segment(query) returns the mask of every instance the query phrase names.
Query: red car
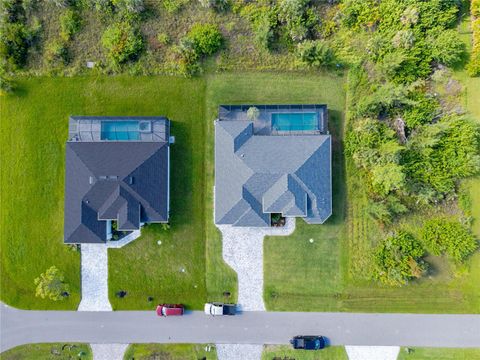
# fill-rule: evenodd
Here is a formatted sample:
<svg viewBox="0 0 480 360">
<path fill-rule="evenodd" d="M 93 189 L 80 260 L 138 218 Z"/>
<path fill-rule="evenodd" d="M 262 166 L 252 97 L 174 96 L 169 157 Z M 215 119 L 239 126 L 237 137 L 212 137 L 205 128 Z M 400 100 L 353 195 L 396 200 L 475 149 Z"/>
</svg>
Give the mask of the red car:
<svg viewBox="0 0 480 360">
<path fill-rule="evenodd" d="M 184 311 L 184 306 L 181 304 L 159 304 L 156 309 L 156 312 L 158 316 L 176 316 L 183 315 Z"/>
</svg>

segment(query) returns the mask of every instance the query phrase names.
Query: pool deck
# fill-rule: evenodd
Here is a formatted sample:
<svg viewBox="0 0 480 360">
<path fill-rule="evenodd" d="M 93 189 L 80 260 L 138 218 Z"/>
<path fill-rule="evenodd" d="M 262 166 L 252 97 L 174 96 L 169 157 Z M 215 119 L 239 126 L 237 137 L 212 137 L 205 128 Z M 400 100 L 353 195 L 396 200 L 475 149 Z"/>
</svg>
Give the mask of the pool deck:
<svg viewBox="0 0 480 360">
<path fill-rule="evenodd" d="M 132 141 L 149 142 L 158 142 L 156 141 L 168 142 L 167 135 L 168 120 L 163 117 L 138 117 L 134 116 L 128 117 L 115 117 L 75 116 L 71 116 L 69 122 L 69 141 L 92 142 Z M 111 121 L 115 122 L 126 121 L 151 121 L 151 131 L 145 132 L 139 131 L 139 138 L 134 140 L 103 140 L 101 134 L 102 127 L 101 124 L 105 121 Z"/>
<path fill-rule="evenodd" d="M 247 110 L 251 107 L 257 107 L 260 111 L 258 118 L 253 121 L 255 135 L 295 135 L 318 134 L 328 134 L 328 119 L 327 106 L 318 104 L 283 105 L 260 105 L 251 104 L 247 105 L 221 105 L 219 108 L 219 120 L 244 121 L 252 121 L 247 118 Z M 273 113 L 312 113 L 312 112 L 317 114 L 319 121 L 319 130 L 285 131 L 277 131 L 272 128 L 272 123 L 271 121 Z"/>
</svg>

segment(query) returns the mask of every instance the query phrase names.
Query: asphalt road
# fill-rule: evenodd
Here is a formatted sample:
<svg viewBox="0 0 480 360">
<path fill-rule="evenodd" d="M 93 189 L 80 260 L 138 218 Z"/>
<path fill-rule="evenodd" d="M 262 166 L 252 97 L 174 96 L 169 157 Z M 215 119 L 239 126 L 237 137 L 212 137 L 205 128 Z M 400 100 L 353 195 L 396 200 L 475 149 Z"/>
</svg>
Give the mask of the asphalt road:
<svg viewBox="0 0 480 360">
<path fill-rule="evenodd" d="M 181 317 L 160 318 L 152 311 L 81 312 L 67 311 L 28 311 L 11 308 L 2 304 L 0 310 L 0 351 L 4 351 L 15 346 L 28 343 L 58 342 L 113 343 L 221 343 L 280 344 L 287 343 L 292 336 L 300 334 L 324 334 L 330 341 L 331 345 L 351 345 L 455 347 L 480 347 L 480 315 L 448 315 L 325 313 L 261 312 L 245 312 L 236 316 L 214 318 L 197 311 L 188 313 Z"/>
</svg>

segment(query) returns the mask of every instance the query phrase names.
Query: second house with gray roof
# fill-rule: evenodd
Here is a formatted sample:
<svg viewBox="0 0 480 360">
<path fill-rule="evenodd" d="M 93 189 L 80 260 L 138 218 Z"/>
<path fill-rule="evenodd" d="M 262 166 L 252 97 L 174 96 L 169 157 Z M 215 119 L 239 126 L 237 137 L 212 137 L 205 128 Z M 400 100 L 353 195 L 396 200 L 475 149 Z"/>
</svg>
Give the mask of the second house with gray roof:
<svg viewBox="0 0 480 360">
<path fill-rule="evenodd" d="M 325 105 L 221 105 L 219 111 L 219 118 L 215 123 L 215 223 L 242 227 L 270 227 L 272 214 L 280 214 L 285 217 L 300 217 L 310 224 L 323 224 L 332 214 L 331 138 L 327 129 L 327 109 Z"/>
</svg>

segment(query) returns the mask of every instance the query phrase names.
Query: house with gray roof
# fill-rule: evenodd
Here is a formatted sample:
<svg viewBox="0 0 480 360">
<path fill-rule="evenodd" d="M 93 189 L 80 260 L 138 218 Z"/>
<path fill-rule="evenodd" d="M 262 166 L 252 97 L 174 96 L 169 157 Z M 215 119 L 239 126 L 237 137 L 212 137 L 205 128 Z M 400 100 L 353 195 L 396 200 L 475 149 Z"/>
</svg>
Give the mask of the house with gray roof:
<svg viewBox="0 0 480 360">
<path fill-rule="evenodd" d="M 326 105 L 222 105 L 219 109 L 219 118 L 215 122 L 215 223 L 219 225 L 224 224 L 241 227 L 271 227 L 271 215 L 275 213 L 287 217 L 300 217 L 310 224 L 322 224 L 331 216 L 332 209 L 331 138 L 328 132 L 328 115 Z"/>
<path fill-rule="evenodd" d="M 66 147 L 65 207 L 64 222 L 64 243 L 103 243 L 110 239 L 112 230 L 112 223 L 116 222 L 116 230 L 124 232 L 138 230 L 143 223 L 166 223 L 169 218 L 169 195 L 170 123 L 168 119 L 163 117 L 114 117 L 72 116 L 69 120 L 69 136 Z"/>
</svg>

